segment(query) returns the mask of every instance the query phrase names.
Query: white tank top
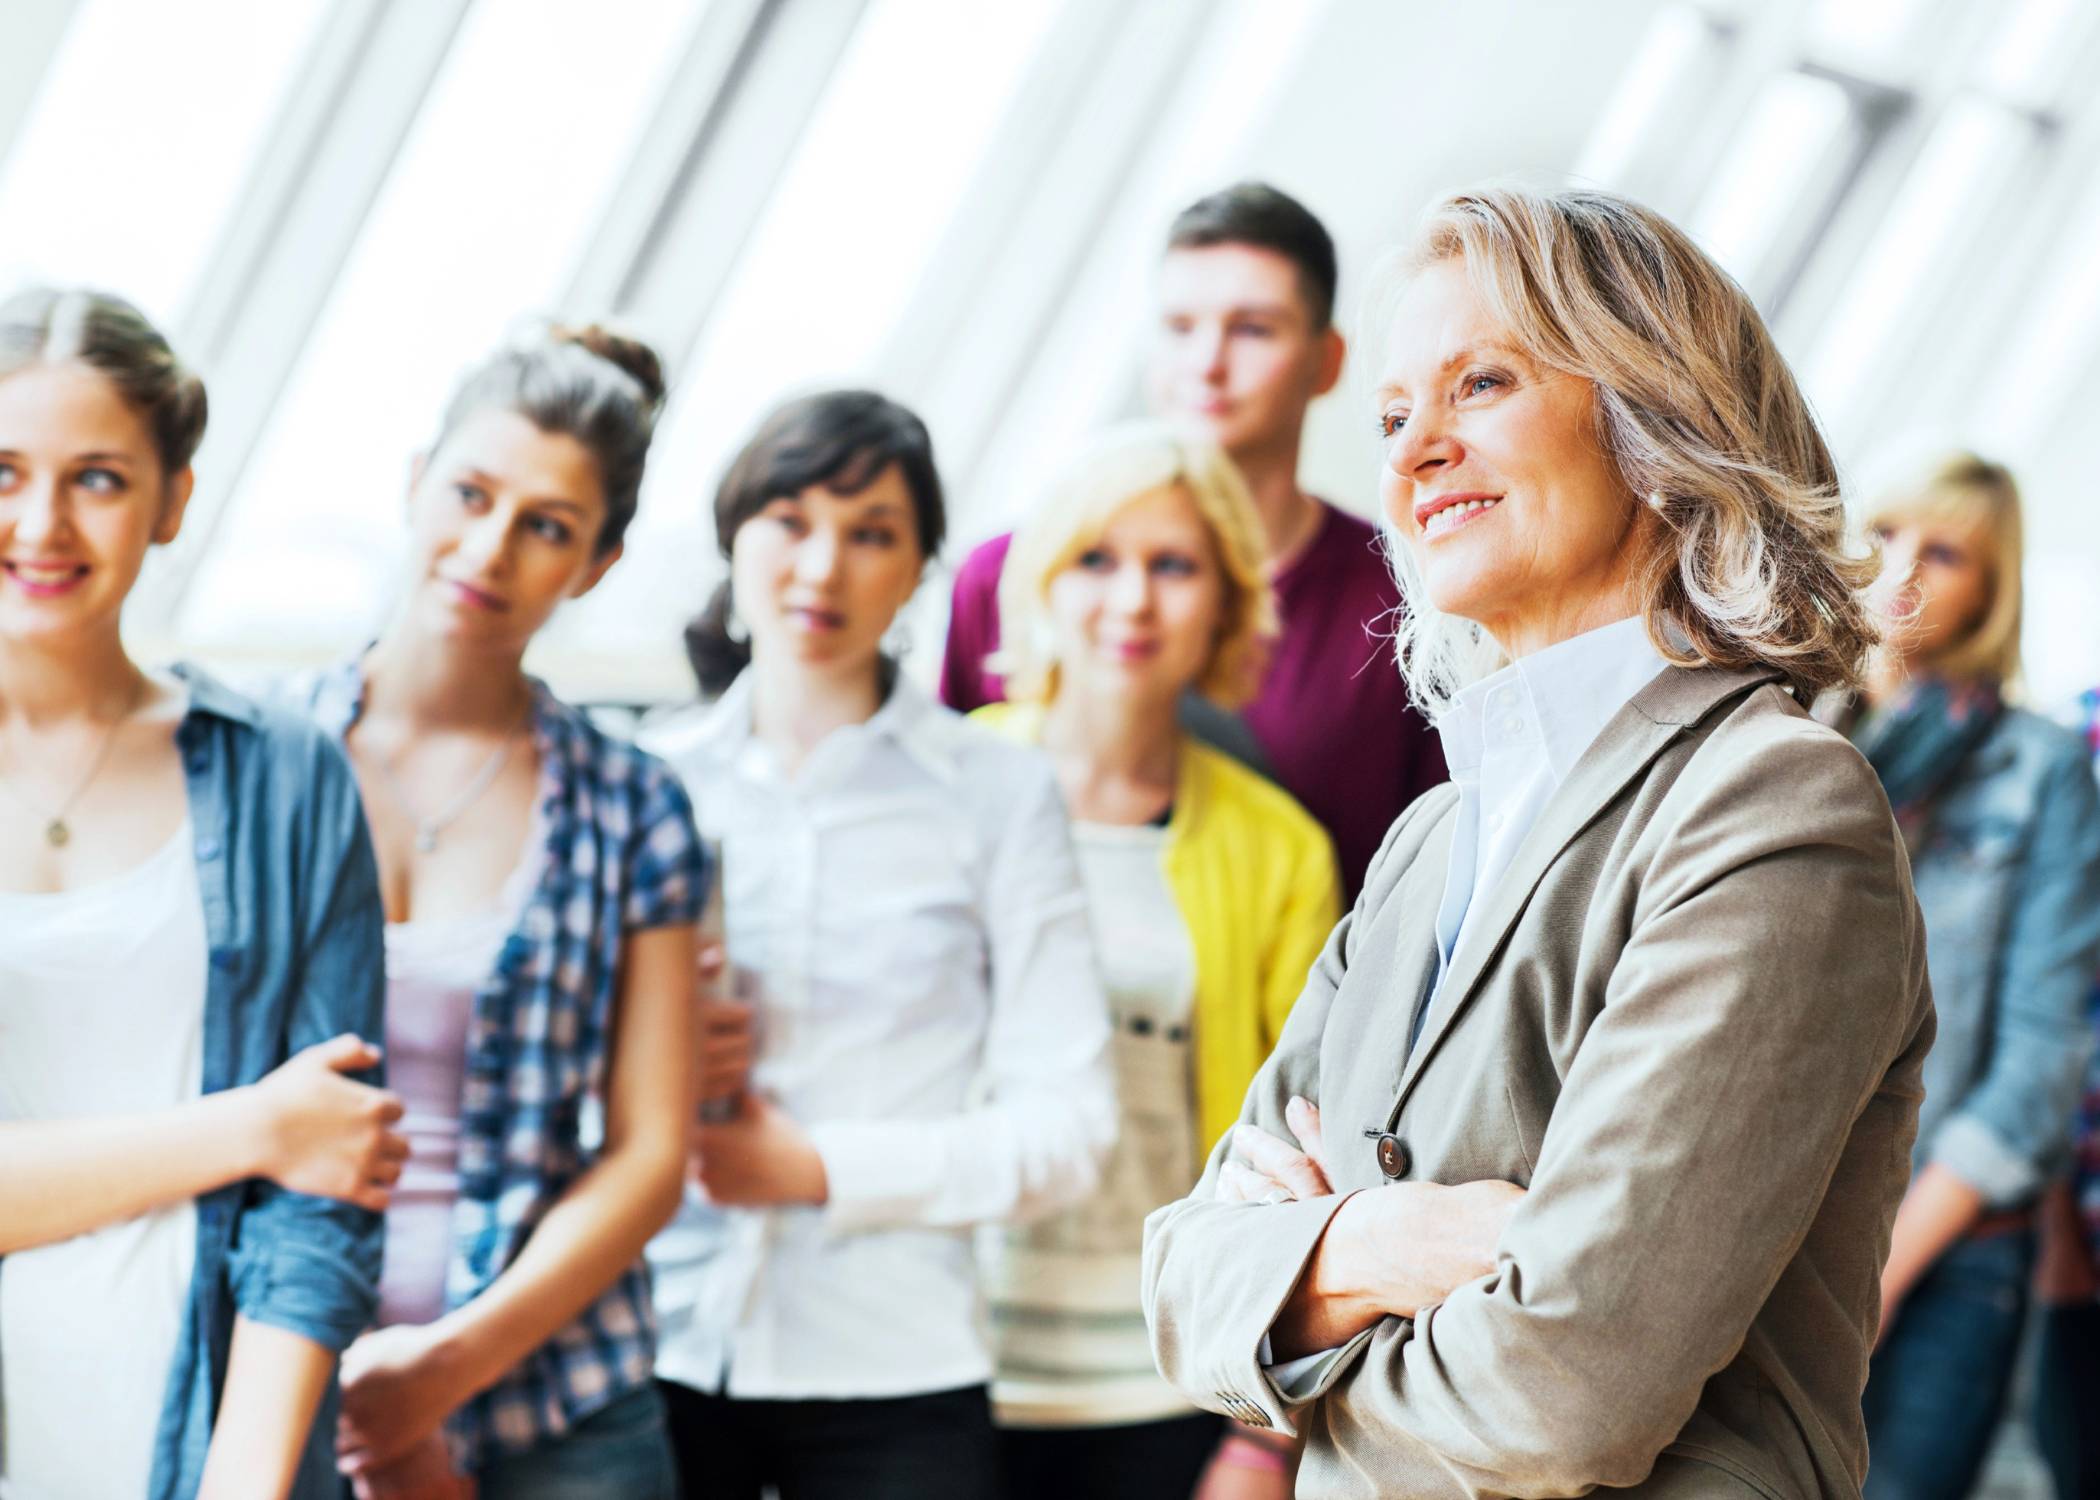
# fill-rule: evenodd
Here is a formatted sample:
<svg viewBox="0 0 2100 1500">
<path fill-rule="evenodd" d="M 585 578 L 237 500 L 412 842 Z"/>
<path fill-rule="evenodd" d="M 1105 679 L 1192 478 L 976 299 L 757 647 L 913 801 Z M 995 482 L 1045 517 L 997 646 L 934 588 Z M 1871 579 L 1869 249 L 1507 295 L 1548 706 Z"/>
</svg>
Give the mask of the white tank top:
<svg viewBox="0 0 2100 1500">
<path fill-rule="evenodd" d="M 0 1120 L 148 1113 L 180 1105 L 200 1094 L 208 942 L 188 821 L 171 840 L 133 872 L 83 889 L 53 894 L 0 893 Z M 145 1493 L 173 1354 L 189 1298 L 196 1234 L 194 1204 L 185 1202 L 66 1240 L 7 1255 L 0 1263 L 0 1500 L 94 1500 Z"/>
</svg>

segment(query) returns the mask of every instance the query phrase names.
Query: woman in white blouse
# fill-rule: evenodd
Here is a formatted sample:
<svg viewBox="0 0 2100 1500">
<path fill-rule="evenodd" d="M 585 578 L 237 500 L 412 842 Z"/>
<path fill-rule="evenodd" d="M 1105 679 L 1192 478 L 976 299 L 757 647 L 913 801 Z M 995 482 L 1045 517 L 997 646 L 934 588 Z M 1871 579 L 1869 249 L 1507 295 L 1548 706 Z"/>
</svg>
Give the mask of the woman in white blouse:
<svg viewBox="0 0 2100 1500">
<path fill-rule="evenodd" d="M 969 1230 L 1066 1206 L 1091 1190 L 1116 1128 L 1105 1009 L 1063 806 L 1047 761 L 963 722 L 900 678 L 882 642 L 943 537 L 943 503 L 925 428 L 911 413 L 873 393 L 845 391 L 794 400 L 770 416 L 724 476 L 715 511 L 731 577 L 688 641 L 705 689 L 727 688 L 718 702 L 644 736 L 683 775 L 703 833 L 722 843 L 730 962 L 755 986 L 757 1062 L 730 1121 L 698 1126 L 687 1207 L 651 1248 L 662 1328 L 658 1364 L 686 1492 L 727 1500 L 775 1487 L 785 1500 L 984 1497 L 999 1486 L 987 1387 L 991 1373 Z"/>
</svg>

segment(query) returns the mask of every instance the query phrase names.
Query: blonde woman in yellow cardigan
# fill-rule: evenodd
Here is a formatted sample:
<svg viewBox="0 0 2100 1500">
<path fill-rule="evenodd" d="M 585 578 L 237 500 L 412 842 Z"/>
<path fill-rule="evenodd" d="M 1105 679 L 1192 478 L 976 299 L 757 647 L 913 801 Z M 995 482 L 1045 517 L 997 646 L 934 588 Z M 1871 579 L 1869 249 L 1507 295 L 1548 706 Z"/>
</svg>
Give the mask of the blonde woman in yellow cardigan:
<svg viewBox="0 0 2100 1500">
<path fill-rule="evenodd" d="M 989 1276 L 999 1361 L 995 1392 L 1010 1500 L 1055 1496 L 1142 1497 L 1287 1497 L 1291 1454 L 1189 1406 L 1155 1371 L 1144 1332 L 1138 1267 L 1146 1213 L 1186 1193 L 1214 1140 L 1230 1127 L 1339 911 L 1335 856 L 1325 831 L 1280 787 L 1190 736 L 1180 723 L 1190 694 L 1228 711 L 1253 692 L 1276 621 L 1258 516 L 1243 480 L 1223 453 L 1155 425 L 1116 429 L 1077 461 L 1018 532 L 1000 586 L 1007 701 L 972 715 L 979 723 L 1049 752 L 1070 811 L 1089 912 L 1114 1015 L 1121 1139 L 1096 1196 L 1063 1216 L 996 1235 Z"/>
</svg>

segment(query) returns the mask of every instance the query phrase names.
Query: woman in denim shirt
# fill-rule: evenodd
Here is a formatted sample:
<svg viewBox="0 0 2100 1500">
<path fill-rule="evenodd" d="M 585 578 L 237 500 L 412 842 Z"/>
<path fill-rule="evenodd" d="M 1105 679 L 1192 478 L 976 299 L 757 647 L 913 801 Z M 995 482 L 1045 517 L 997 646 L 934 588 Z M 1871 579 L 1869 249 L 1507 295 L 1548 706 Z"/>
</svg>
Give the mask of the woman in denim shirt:
<svg viewBox="0 0 2100 1500">
<path fill-rule="evenodd" d="M 35 290 L 0 304 L 0 792 L 0 1254 L 0 1495 L 19 1500 L 82 1496 L 325 1496 L 335 1487 L 324 1409 L 339 1353 L 369 1318 L 379 1269 L 380 1219 L 404 1146 L 386 1127 L 401 1111 L 391 1095 L 342 1075 L 376 1065 L 382 990 L 367 958 L 380 921 L 374 866 L 353 780 L 339 752 L 306 723 L 272 714 L 197 672 L 146 673 L 124 652 L 119 615 L 149 547 L 176 537 L 206 416 L 203 388 L 134 308 L 102 294 Z"/>
<path fill-rule="evenodd" d="M 2018 493 L 2003 467 L 1958 453 L 1885 501 L 1872 519 L 1886 546 L 1893 593 L 1885 659 L 1848 733 L 1880 774 L 1911 851 L 1940 1029 L 1926 1068 L 1912 1185 L 1897 1216 L 1883 1284 L 1882 1338 L 1864 1398 L 1873 1458 L 1865 1492 L 1873 1500 L 1966 1496 L 1990 1444 L 2016 1353 L 2034 1255 L 2034 1204 L 2064 1162 L 2088 1044 L 2084 1002 L 2100 953 L 2100 809 L 2082 745 L 2061 727 L 2002 701 L 2019 668 L 2021 533 Z"/>
<path fill-rule="evenodd" d="M 2034 1426 L 2036 1441 L 2051 1475 L 2057 1500 L 2100 1500 L 2100 1426 L 2092 1418 L 2100 1406 L 2100 1252 L 2100 1051 L 2089 1059 L 2082 1100 L 2073 1129 L 2072 1169 L 2044 1201 L 2041 1210 L 2041 1249 L 2035 1289 L 2043 1304 L 2036 1353 Z M 2088 688 L 2071 707 L 2070 719 L 2100 775 L 2100 688 Z M 2100 1032 L 2100 974 L 2096 974 L 2088 999 L 2088 1026 Z"/>
</svg>

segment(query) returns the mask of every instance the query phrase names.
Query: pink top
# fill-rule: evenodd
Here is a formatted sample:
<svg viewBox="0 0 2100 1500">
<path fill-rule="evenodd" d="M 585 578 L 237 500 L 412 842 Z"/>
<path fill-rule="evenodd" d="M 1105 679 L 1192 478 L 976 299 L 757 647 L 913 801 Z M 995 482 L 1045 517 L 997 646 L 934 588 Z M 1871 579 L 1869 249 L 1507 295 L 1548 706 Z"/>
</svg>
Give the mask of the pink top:
<svg viewBox="0 0 2100 1500">
<path fill-rule="evenodd" d="M 492 973 L 511 915 L 500 907 L 472 918 L 387 924 L 386 1062 L 388 1086 L 403 1098 L 406 1113 L 398 1128 L 410 1145 L 410 1154 L 386 1215 L 385 1257 L 380 1289 L 379 1325 L 431 1322 L 445 1311 L 444 1285 L 452 1241 L 452 1211 L 458 1195 L 458 1140 L 467 1037 L 477 991 Z"/>
</svg>

